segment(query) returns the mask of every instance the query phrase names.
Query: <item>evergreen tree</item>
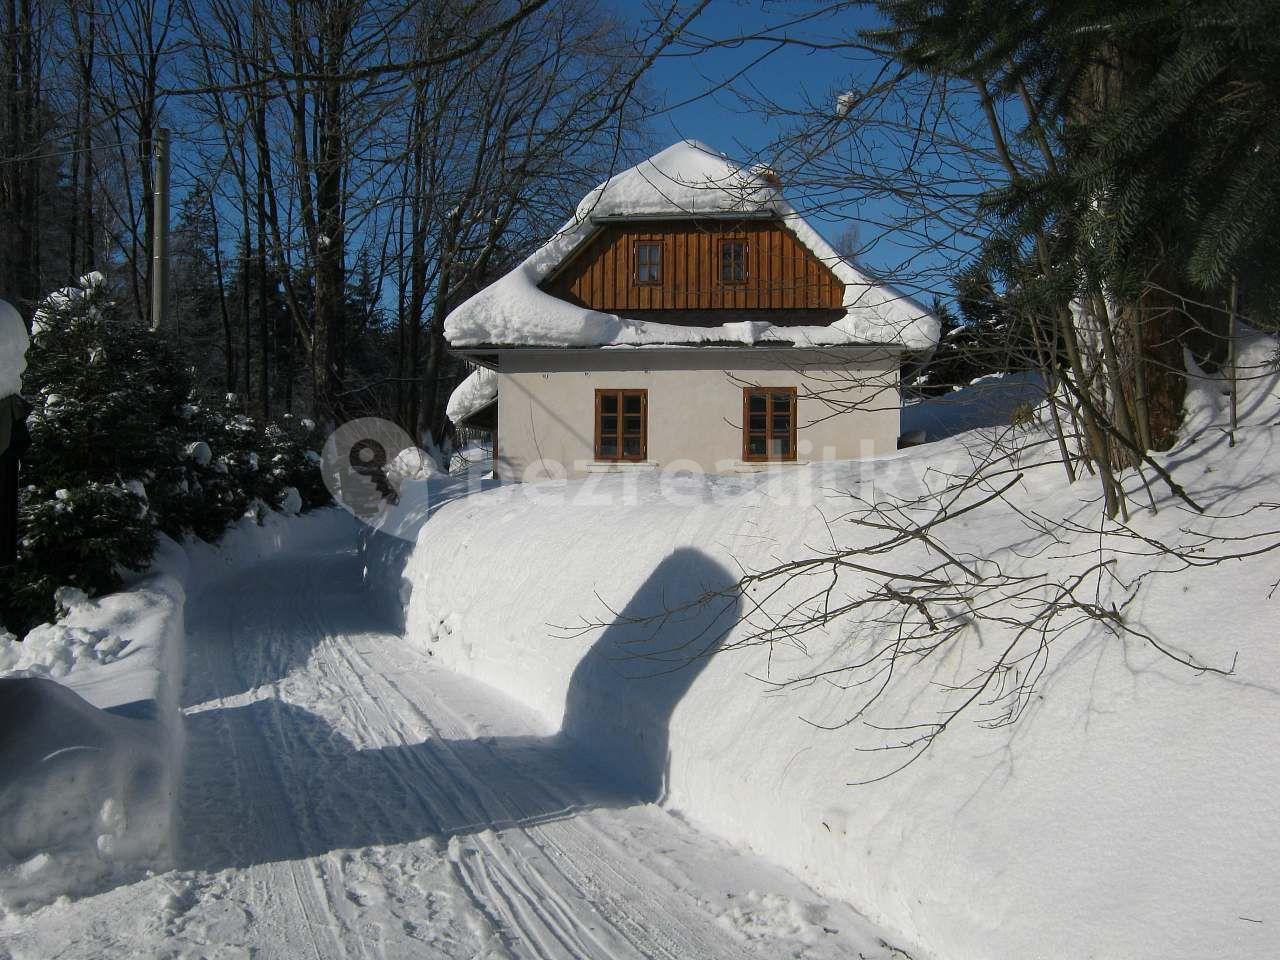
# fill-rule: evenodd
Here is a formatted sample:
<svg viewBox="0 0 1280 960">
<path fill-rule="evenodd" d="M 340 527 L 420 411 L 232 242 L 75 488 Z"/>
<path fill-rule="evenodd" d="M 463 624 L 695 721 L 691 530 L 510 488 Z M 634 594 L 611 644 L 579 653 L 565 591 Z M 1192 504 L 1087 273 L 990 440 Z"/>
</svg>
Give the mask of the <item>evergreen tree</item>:
<svg viewBox="0 0 1280 960">
<path fill-rule="evenodd" d="M 29 419 L 32 443 L 21 464 L 20 542 L 16 563 L 6 569 L 0 588 L 0 623 L 20 631 L 54 615 L 54 590 L 66 584 L 96 595 L 120 587 L 122 571 L 144 569 L 151 559 L 158 530 L 176 538 L 190 533 L 215 541 L 230 523 L 283 504 L 288 487 L 298 488 L 304 509 L 330 502 L 317 467 L 320 438 L 313 423 L 288 417 L 267 427 L 243 413 L 234 393 L 207 400 L 195 390 L 190 368 L 177 356 L 168 337 L 152 332 L 116 305 L 102 275 L 92 274 L 47 299 L 37 313 L 23 382 L 35 409 Z"/>
<path fill-rule="evenodd" d="M 117 315 L 101 275 L 93 274 L 46 300 L 36 315 L 24 380 L 34 408 L 29 420 L 32 443 L 21 464 L 20 540 L 17 558 L 1 591 L 5 624 L 24 628 L 54 615 L 53 591 L 66 583 L 95 594 L 119 588 L 121 570 L 141 570 L 150 561 L 154 544 L 154 519 L 143 493 L 155 476 L 156 465 L 173 459 L 173 448 L 179 441 L 178 407 L 189 397 L 189 385 L 159 339 Z"/>
<path fill-rule="evenodd" d="M 866 37 L 910 67 L 963 81 L 974 88 L 1010 177 L 987 193 L 986 205 L 995 226 L 975 267 L 1019 315 L 1061 318 L 1073 304 L 1084 304 L 1105 322 L 1104 358 L 1111 379 L 1107 414 L 1118 424 L 1120 463 L 1140 447 L 1167 448 L 1176 434 L 1185 386 L 1181 347 L 1196 344 L 1196 332 L 1221 330 L 1231 279 L 1243 278 L 1257 308 L 1272 295 L 1264 278 L 1280 252 L 1280 185 L 1272 173 L 1280 154 L 1280 36 L 1273 0 L 1158 0 L 974 3 L 963 0 L 910 0 L 880 4 L 890 24 Z M 1022 113 L 1004 144 L 995 105 L 1003 100 Z"/>
</svg>

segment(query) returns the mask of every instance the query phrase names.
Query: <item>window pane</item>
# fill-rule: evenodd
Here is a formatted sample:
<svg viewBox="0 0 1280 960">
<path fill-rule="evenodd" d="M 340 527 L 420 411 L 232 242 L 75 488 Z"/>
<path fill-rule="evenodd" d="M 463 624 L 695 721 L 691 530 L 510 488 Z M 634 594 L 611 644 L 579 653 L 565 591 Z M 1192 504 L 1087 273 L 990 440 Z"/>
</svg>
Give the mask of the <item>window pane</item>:
<svg viewBox="0 0 1280 960">
<path fill-rule="evenodd" d="M 789 435 L 791 427 L 791 423 L 789 415 L 785 414 L 779 415 L 775 413 L 772 419 L 772 432 L 776 434 Z"/>
<path fill-rule="evenodd" d="M 612 393 L 600 394 L 601 409 L 602 413 L 617 413 L 618 398 L 616 394 Z"/>
<path fill-rule="evenodd" d="M 640 437 L 628 437 L 624 439 L 624 456 L 631 457 L 639 457 L 642 453 L 642 445 Z"/>
<path fill-rule="evenodd" d="M 616 435 L 618 431 L 618 417 L 615 415 L 602 415 L 600 422 L 600 428 L 602 436 Z"/>
<path fill-rule="evenodd" d="M 770 457 L 786 457 L 789 453 L 789 438 L 785 436 L 780 437 L 775 436 L 770 439 Z"/>
<path fill-rule="evenodd" d="M 638 282 L 658 282 L 660 278 L 661 250 L 661 245 L 654 243 L 637 243 L 636 248 L 636 274 Z"/>
<path fill-rule="evenodd" d="M 604 459 L 615 458 L 618 456 L 618 447 L 616 438 L 610 437 L 602 437 L 600 444 L 600 457 Z"/>
<path fill-rule="evenodd" d="M 759 413 L 764 414 L 767 410 L 767 396 L 762 393 L 750 393 L 748 401 L 750 413 Z"/>
<path fill-rule="evenodd" d="M 749 417 L 748 426 L 749 431 L 764 433 L 766 430 L 767 419 L 766 414 L 753 414 Z"/>
<path fill-rule="evenodd" d="M 745 241 L 724 241 L 721 245 L 721 269 L 722 281 L 729 282 L 737 282 L 745 280 Z"/>
<path fill-rule="evenodd" d="M 773 393 L 772 400 L 775 412 L 780 412 L 788 410 L 791 404 L 791 395 L 788 393 Z"/>
<path fill-rule="evenodd" d="M 756 456 L 761 456 L 765 455 L 766 449 L 766 439 L 762 436 L 757 436 L 753 435 L 748 438 L 747 450 L 749 455 Z"/>
<path fill-rule="evenodd" d="M 624 432 L 629 435 L 633 434 L 639 436 L 642 432 L 642 417 L 629 415 L 624 417 Z"/>
<path fill-rule="evenodd" d="M 625 395 L 623 399 L 624 412 L 630 414 L 637 414 L 641 412 L 642 406 L 642 398 L 640 395 L 633 394 L 629 395 Z"/>
</svg>

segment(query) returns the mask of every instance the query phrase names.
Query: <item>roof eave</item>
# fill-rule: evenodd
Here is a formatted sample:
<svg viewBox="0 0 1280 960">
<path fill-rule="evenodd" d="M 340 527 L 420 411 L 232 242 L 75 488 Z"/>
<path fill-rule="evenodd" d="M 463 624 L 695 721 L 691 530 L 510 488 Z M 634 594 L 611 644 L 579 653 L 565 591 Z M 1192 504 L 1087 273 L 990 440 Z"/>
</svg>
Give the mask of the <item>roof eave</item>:
<svg viewBox="0 0 1280 960">
<path fill-rule="evenodd" d="M 632 349 L 650 351 L 662 350 L 679 351 L 694 349 L 713 349 L 746 351 L 770 349 L 788 349 L 811 350 L 858 348 L 877 348 L 913 352 L 918 350 L 900 343 L 859 341 L 828 343 L 800 343 L 795 341 L 773 340 L 746 343 L 735 340 L 706 340 L 684 343 L 615 343 L 564 345 L 558 344 L 504 344 L 498 343 L 457 346 L 450 346 L 450 351 L 492 369 L 497 369 L 495 352 L 549 352 Z"/>
<path fill-rule="evenodd" d="M 782 219 L 778 211 L 764 210 L 719 211 L 713 212 L 681 211 L 668 212 L 615 214 L 589 217 L 590 222 L 602 224 L 655 221 L 719 220 L 725 221 Z"/>
</svg>

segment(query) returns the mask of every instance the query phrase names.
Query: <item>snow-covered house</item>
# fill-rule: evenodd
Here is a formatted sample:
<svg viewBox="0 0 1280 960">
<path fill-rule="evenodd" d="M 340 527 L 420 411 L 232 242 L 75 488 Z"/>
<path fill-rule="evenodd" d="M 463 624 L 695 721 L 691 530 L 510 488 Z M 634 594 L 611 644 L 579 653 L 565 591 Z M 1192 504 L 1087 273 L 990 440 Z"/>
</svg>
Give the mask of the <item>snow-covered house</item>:
<svg viewBox="0 0 1280 960">
<path fill-rule="evenodd" d="M 511 272 L 460 305 L 446 318 L 445 333 L 452 348 L 487 368 L 461 386 L 449 408 L 456 421 L 496 409 L 495 471 L 503 478 L 515 479 L 652 467 L 727 472 L 777 463 L 866 457 L 894 450 L 899 436 L 899 372 L 905 356 L 928 352 L 937 344 L 938 321 L 916 302 L 846 262 L 783 198 L 776 175 L 766 169 L 742 167 L 702 144 L 684 140 L 595 187 L 557 235 Z"/>
</svg>

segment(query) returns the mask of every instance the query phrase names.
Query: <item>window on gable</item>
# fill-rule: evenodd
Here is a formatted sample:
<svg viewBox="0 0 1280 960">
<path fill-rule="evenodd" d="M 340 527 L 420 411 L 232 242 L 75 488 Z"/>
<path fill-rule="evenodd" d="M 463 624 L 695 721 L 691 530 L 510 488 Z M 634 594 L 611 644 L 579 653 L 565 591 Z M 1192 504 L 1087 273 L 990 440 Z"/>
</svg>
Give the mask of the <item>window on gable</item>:
<svg viewBox="0 0 1280 960">
<path fill-rule="evenodd" d="M 750 461 L 794 460 L 796 456 L 796 391 L 795 387 L 761 388 L 751 387 L 744 390 L 743 460 Z"/>
<path fill-rule="evenodd" d="M 599 461 L 645 461 L 647 454 L 647 390 L 595 390 L 595 458 Z"/>
<path fill-rule="evenodd" d="M 636 242 L 635 247 L 635 279 L 637 284 L 657 284 L 661 282 L 662 252 L 662 244 L 658 242 Z"/>
<path fill-rule="evenodd" d="M 743 240 L 720 240 L 720 277 L 722 283 L 744 283 L 747 279 L 747 243 Z"/>
</svg>

